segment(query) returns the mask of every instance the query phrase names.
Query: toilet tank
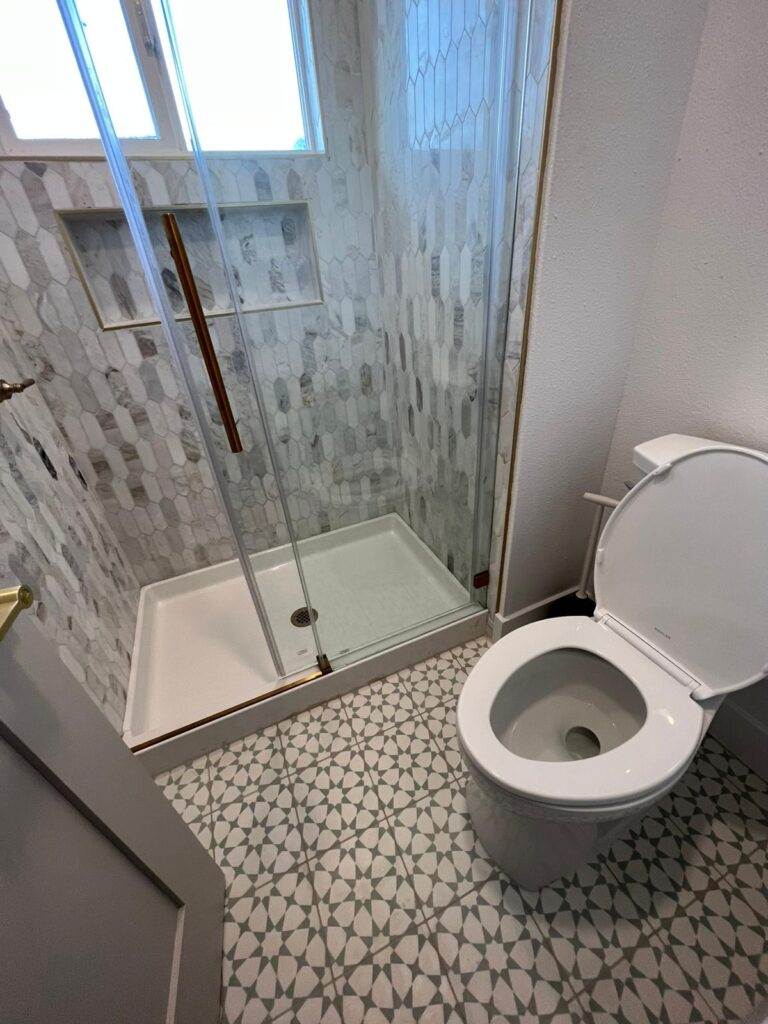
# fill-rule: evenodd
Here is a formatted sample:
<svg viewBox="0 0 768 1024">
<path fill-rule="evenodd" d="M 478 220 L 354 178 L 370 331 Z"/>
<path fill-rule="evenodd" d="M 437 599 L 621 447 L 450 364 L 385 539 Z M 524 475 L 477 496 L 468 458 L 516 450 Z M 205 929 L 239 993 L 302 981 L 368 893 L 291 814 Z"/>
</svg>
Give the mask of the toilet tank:
<svg viewBox="0 0 768 1024">
<path fill-rule="evenodd" d="M 633 453 L 633 461 L 636 471 L 633 475 L 636 482 L 659 466 L 681 455 L 704 448 L 715 447 L 734 447 L 720 442 L 693 436 L 678 434 L 669 434 L 661 437 L 649 440 L 635 446 Z"/>
</svg>

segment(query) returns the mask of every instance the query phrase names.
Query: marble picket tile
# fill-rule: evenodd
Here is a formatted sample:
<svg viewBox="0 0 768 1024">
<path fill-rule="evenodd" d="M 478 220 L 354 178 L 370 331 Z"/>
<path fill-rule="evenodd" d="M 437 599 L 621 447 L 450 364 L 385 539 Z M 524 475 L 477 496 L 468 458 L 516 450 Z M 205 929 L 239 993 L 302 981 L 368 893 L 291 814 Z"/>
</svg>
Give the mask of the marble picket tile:
<svg viewBox="0 0 768 1024">
<path fill-rule="evenodd" d="M 595 978 L 590 979 L 578 999 L 584 1015 L 580 1017 L 586 1024 L 719 1024 L 715 1012 L 699 992 L 692 988 L 682 970 L 656 935 L 642 935 L 636 944 L 626 950 L 626 955 L 618 962 L 604 965 Z"/>
<path fill-rule="evenodd" d="M 210 850 L 212 844 L 211 803 L 210 779 L 207 758 L 204 754 L 189 765 L 182 765 L 156 776 L 155 781 L 178 814 L 205 847 Z"/>
<path fill-rule="evenodd" d="M 305 867 L 276 876 L 255 895 L 229 901 L 224 924 L 224 988 L 223 1015 L 227 1024 L 257 1024 L 298 1010 L 325 993 L 331 981 L 329 958 L 311 884 Z"/>
<path fill-rule="evenodd" d="M 279 730 L 283 745 L 286 764 L 289 770 L 296 771 L 321 762 L 345 749 L 352 747 L 354 743 L 354 736 L 351 725 L 344 712 L 344 707 L 341 700 L 337 699 L 317 706 L 279 723 Z"/>
<path fill-rule="evenodd" d="M 562 1024 L 571 1021 L 569 1005 L 574 996 L 557 961 L 547 947 L 519 891 L 506 880 L 494 877 L 443 910 L 427 923 L 447 970 L 449 979 L 463 1014 L 473 1024 L 497 1024 L 502 1021 L 525 1020 Z"/>
<path fill-rule="evenodd" d="M 472 827 L 462 787 L 455 781 L 437 792 L 400 810 L 392 819 L 394 838 L 424 912 L 427 916 L 459 899 L 475 886 L 488 880 L 497 871 L 476 836 Z"/>
<path fill-rule="evenodd" d="M 386 732 L 373 736 L 360 747 L 373 785 L 383 806 L 395 812 L 410 803 L 442 789 L 453 781 L 453 773 L 447 751 L 441 740 L 430 732 L 425 723 L 417 718 Z"/>
<path fill-rule="evenodd" d="M 443 967 L 433 939 L 425 927 L 421 926 L 401 936 L 392 944 L 351 969 L 338 981 L 339 1003 L 344 1024 L 383 1024 L 388 1021 L 403 1024 L 464 1024 L 455 1007 L 456 999 L 443 972 Z"/>
<path fill-rule="evenodd" d="M 214 807 L 231 802 L 246 795 L 254 788 L 274 782 L 285 772 L 286 762 L 276 725 L 209 753 L 208 758 L 211 783 L 211 800 Z"/>
<path fill-rule="evenodd" d="M 298 816 L 294 805 L 292 789 L 289 780 L 278 779 L 215 809 L 212 818 L 214 854 L 226 877 L 230 899 L 251 894 L 270 881 L 275 875 L 296 869 L 304 855 Z"/>
<path fill-rule="evenodd" d="M 341 843 L 356 833 L 373 825 L 384 814 L 377 789 L 372 783 L 362 754 L 355 750 L 343 750 L 332 759 L 300 771 L 292 780 L 293 794 L 303 840 L 309 854 L 314 855 Z"/>
<path fill-rule="evenodd" d="M 349 719 L 352 732 L 356 739 L 364 740 L 387 728 L 401 724 L 414 718 L 417 710 L 409 693 L 409 676 L 405 673 L 397 673 L 356 690 L 341 699 Z"/>
<path fill-rule="evenodd" d="M 417 917 L 417 900 L 408 872 L 398 851 L 389 822 L 383 821 L 359 831 L 349 839 L 327 851 L 310 864 L 310 872 L 333 969 L 336 975 L 347 973 L 352 967 L 379 949 L 396 941 L 415 925 Z"/>
</svg>

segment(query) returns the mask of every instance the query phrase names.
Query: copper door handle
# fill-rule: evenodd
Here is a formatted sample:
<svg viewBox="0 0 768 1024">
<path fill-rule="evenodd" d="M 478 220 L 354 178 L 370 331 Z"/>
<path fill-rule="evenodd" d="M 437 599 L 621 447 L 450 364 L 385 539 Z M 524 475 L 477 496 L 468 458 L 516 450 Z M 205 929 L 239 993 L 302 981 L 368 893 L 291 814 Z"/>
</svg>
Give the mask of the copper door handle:
<svg viewBox="0 0 768 1024">
<path fill-rule="evenodd" d="M 203 359 L 232 453 L 241 453 L 243 448 L 236 422 L 200 300 L 198 291 L 175 215 L 171 213 L 163 213 L 162 219 L 172 258 L 176 267 L 181 287 L 184 294 Z"/>
</svg>

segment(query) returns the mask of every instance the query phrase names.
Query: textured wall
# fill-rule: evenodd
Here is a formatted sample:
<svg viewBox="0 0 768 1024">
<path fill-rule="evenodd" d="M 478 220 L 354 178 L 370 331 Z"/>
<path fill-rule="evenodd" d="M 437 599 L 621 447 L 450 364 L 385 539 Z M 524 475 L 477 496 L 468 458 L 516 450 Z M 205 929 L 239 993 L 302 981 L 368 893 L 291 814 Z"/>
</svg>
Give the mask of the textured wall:
<svg viewBox="0 0 768 1024">
<path fill-rule="evenodd" d="M 97 494 L 90 488 L 38 389 L 33 388 L 0 407 L 0 579 L 22 581 L 32 587 L 36 600 L 32 611 L 42 629 L 54 638 L 63 660 L 117 730 L 122 727 L 139 584 L 123 557 Z M 33 368 L 22 350 L 11 344 L 0 326 L 0 376 L 13 381 L 28 375 Z"/>
</svg>

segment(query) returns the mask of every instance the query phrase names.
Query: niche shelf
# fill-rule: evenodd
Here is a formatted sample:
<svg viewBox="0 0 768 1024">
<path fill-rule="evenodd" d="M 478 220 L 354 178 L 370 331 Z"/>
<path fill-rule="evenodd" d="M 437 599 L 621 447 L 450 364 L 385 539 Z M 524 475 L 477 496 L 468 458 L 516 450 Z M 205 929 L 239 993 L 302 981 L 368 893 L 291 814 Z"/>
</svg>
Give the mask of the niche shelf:
<svg viewBox="0 0 768 1024">
<path fill-rule="evenodd" d="M 227 203 L 219 206 L 227 252 L 244 313 L 317 305 L 323 301 L 308 203 L 301 201 L 266 203 Z M 101 329 L 109 331 L 159 324 L 123 211 L 117 207 L 59 212 L 57 217 Z M 206 207 L 200 204 L 143 208 L 147 227 L 177 321 L 189 320 L 186 303 L 182 294 L 161 221 L 163 212 L 175 213 L 207 318 L 231 315 L 233 311 L 218 248 Z"/>
</svg>

